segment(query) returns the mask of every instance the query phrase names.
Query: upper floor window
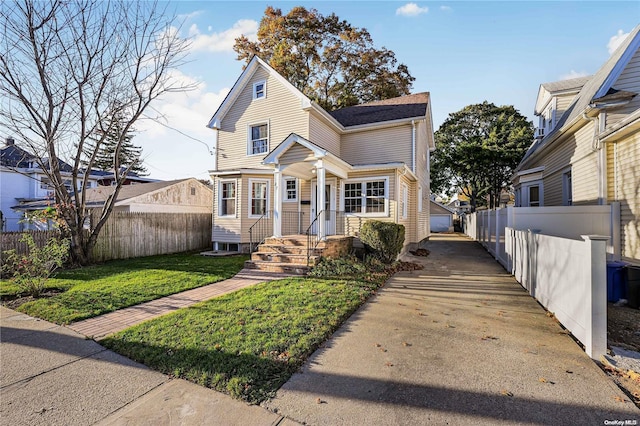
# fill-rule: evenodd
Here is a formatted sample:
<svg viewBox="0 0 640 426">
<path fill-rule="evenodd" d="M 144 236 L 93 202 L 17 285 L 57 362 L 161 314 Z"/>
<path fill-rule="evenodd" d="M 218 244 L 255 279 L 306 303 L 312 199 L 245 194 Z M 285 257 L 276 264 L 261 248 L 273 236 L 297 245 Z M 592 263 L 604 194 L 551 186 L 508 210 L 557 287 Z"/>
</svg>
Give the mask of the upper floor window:
<svg viewBox="0 0 640 426">
<path fill-rule="evenodd" d="M 266 97 L 266 81 L 262 80 L 264 81 L 260 81 L 253 84 L 253 99 L 261 99 Z"/>
<path fill-rule="evenodd" d="M 268 152 L 268 123 L 261 123 L 263 124 L 251 125 L 249 129 L 249 139 L 248 154 L 251 155 L 263 154 Z"/>
</svg>

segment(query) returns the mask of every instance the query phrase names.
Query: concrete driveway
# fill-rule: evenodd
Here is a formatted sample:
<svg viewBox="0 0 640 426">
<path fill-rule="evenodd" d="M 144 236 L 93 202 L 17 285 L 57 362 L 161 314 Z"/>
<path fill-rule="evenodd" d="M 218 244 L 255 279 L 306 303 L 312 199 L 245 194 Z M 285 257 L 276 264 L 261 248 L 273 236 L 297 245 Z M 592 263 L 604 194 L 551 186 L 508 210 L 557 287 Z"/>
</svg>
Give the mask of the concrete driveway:
<svg viewBox="0 0 640 426">
<path fill-rule="evenodd" d="M 425 265 L 425 270 L 399 273 L 368 303 L 349 319 L 333 338 L 309 360 L 301 372 L 291 378 L 265 407 L 292 420 L 313 425 L 396 425 L 453 424 L 493 425 L 500 424 L 576 424 L 603 425 L 608 420 L 640 420 L 640 412 L 555 320 L 477 244 L 463 236 L 446 234 L 434 236 L 427 246 L 431 253 L 427 258 L 411 258 Z"/>
</svg>

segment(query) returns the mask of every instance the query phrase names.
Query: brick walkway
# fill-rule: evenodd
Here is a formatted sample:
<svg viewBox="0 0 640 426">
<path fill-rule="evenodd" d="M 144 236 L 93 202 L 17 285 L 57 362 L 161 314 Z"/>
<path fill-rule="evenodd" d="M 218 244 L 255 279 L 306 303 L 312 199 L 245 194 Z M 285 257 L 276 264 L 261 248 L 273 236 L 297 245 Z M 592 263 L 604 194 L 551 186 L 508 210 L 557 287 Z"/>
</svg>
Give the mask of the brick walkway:
<svg viewBox="0 0 640 426">
<path fill-rule="evenodd" d="M 259 283 L 287 277 L 289 275 L 269 273 L 246 269 L 244 269 L 232 278 L 144 303 L 88 319 L 73 323 L 68 326 L 72 330 L 97 340 L 140 323 L 195 304 L 207 300 Z"/>
</svg>

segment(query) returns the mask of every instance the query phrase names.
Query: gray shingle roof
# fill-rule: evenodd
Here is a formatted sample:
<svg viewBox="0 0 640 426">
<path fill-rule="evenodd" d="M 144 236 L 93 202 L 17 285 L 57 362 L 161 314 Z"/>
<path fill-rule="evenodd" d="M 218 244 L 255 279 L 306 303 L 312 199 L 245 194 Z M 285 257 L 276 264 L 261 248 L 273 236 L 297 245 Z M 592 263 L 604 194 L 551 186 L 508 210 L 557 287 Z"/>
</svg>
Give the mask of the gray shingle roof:
<svg viewBox="0 0 640 426">
<path fill-rule="evenodd" d="M 582 88 L 593 76 L 587 76 L 585 77 L 581 77 L 553 82 L 542 83 L 542 87 L 551 93 L 556 92 Z"/>
<path fill-rule="evenodd" d="M 583 113 L 606 82 L 618 63 L 632 44 L 635 44 L 640 34 L 640 24 L 633 29 L 629 35 L 616 50 L 605 63 L 583 86 L 572 103 L 560 118 L 552 131 L 541 140 L 533 143 L 521 161 L 521 165 L 535 152 L 541 149 L 550 141 L 555 139 L 556 136 L 565 125 L 571 122 Z"/>
<path fill-rule="evenodd" d="M 410 95 L 363 104 L 328 112 L 333 117 L 345 127 L 389 121 L 424 116 L 427 110 L 427 106 L 429 102 L 429 92 L 423 92 Z"/>
</svg>

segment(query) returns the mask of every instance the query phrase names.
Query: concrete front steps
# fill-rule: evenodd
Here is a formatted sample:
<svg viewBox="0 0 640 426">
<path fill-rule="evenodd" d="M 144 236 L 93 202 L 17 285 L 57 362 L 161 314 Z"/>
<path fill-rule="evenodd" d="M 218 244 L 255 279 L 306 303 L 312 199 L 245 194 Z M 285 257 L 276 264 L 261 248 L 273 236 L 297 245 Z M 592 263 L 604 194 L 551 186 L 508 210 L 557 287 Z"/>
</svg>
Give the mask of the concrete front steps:
<svg viewBox="0 0 640 426">
<path fill-rule="evenodd" d="M 294 275 L 304 275 L 319 261 L 322 256 L 338 257 L 350 251 L 353 238 L 344 236 L 332 236 L 319 243 L 311 255 L 307 265 L 307 235 L 294 235 L 277 238 L 273 237 L 268 238 L 259 246 L 257 251 L 251 254 L 251 260 L 245 261 L 245 268 L 261 270 L 267 272 L 284 273 Z"/>
</svg>

